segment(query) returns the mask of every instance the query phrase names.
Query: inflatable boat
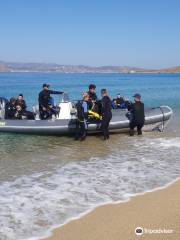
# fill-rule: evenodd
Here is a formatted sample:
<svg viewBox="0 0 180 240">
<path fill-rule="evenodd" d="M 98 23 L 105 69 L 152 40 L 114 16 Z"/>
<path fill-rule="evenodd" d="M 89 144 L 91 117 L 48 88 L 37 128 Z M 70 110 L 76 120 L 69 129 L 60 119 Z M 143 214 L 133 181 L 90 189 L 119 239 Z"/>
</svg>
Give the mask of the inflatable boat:
<svg viewBox="0 0 180 240">
<path fill-rule="evenodd" d="M 38 111 L 38 107 L 33 107 L 35 115 L 35 120 L 26 120 L 28 119 L 16 120 L 4 119 L 5 105 L 5 101 L 1 97 L 0 110 L 0 132 L 19 133 L 37 134 L 54 135 L 63 135 L 74 134 L 76 127 L 76 112 L 75 103 L 69 100 L 68 96 L 63 96 L 59 104 L 58 104 L 60 111 L 57 116 L 52 116 L 52 119 L 48 120 L 40 120 Z M 151 131 L 157 129 L 161 131 L 165 128 L 173 113 L 171 108 L 167 106 L 161 106 L 154 108 L 149 108 L 145 110 L 145 124 L 143 128 L 144 131 Z M 112 112 L 112 119 L 110 123 L 109 128 L 110 132 L 125 132 L 129 131 L 129 120 L 128 115 L 126 110 L 114 109 Z M 100 127 L 101 123 L 99 122 L 90 121 L 88 124 L 88 133 L 95 133 L 100 131 Z"/>
</svg>

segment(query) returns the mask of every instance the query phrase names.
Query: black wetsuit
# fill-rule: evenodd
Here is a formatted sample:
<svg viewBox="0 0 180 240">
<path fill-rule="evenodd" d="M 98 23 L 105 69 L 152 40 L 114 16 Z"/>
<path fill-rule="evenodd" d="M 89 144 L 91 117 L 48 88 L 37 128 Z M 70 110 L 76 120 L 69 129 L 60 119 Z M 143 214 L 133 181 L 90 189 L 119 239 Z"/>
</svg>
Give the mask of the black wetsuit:
<svg viewBox="0 0 180 240">
<path fill-rule="evenodd" d="M 98 108 L 97 97 L 96 93 L 91 93 L 90 91 L 86 92 L 89 94 L 89 98 L 88 105 L 89 109 L 90 109 L 95 112 L 98 112 Z M 95 103 L 92 102 L 95 101 Z"/>
<path fill-rule="evenodd" d="M 14 119 L 21 120 L 23 119 L 23 115 L 24 117 L 26 116 L 22 114 L 24 114 L 24 113 L 21 109 L 20 111 L 16 111 L 14 117 Z"/>
<path fill-rule="evenodd" d="M 7 102 L 5 106 L 5 119 L 14 119 L 15 118 L 16 108 L 15 104 L 10 103 L 12 102 Z"/>
<path fill-rule="evenodd" d="M 21 107 L 22 111 L 26 111 L 27 106 L 25 100 L 18 100 L 17 98 L 16 102 L 16 106 L 20 105 L 19 106 Z"/>
<path fill-rule="evenodd" d="M 34 113 L 30 111 L 27 111 L 27 106 L 25 100 L 21 100 L 17 99 L 16 102 L 16 106 L 20 105 L 18 106 L 20 106 L 22 110 L 18 113 L 16 111 L 17 115 L 16 113 L 17 117 L 15 118 L 19 119 L 21 119 L 25 118 L 23 119 L 34 120 L 35 118 Z"/>
<path fill-rule="evenodd" d="M 89 98 L 91 101 L 93 101 L 91 100 L 96 101 L 97 100 L 97 96 L 96 93 L 92 93 L 89 91 L 88 90 Z"/>
<path fill-rule="evenodd" d="M 108 139 L 109 139 L 109 132 L 108 130 L 110 121 L 112 117 L 112 107 L 111 100 L 108 96 L 104 96 L 101 101 L 101 106 L 102 104 L 101 108 L 102 116 L 101 129 L 105 140 Z"/>
<path fill-rule="evenodd" d="M 42 120 L 48 118 L 49 115 L 50 117 L 50 114 L 48 112 L 49 102 L 51 93 L 52 94 L 63 94 L 63 92 L 61 91 L 46 90 L 42 90 L 39 94 L 39 107 L 40 117 Z M 46 108 L 46 110 L 43 110 L 43 108 Z"/>
<path fill-rule="evenodd" d="M 78 101 L 77 105 L 76 103 L 77 114 L 76 129 L 76 133 L 75 140 L 81 139 L 79 140 L 85 140 L 87 133 L 87 123 L 86 123 L 88 116 L 88 104 L 87 102 L 87 107 L 86 112 L 83 106 L 83 101 Z"/>
<path fill-rule="evenodd" d="M 138 135 L 141 135 L 142 133 L 142 128 L 144 125 L 145 120 L 144 105 L 142 102 L 136 102 L 131 105 L 129 111 L 130 109 L 131 114 L 130 127 L 130 135 L 134 135 L 134 128 L 137 127 Z"/>
</svg>

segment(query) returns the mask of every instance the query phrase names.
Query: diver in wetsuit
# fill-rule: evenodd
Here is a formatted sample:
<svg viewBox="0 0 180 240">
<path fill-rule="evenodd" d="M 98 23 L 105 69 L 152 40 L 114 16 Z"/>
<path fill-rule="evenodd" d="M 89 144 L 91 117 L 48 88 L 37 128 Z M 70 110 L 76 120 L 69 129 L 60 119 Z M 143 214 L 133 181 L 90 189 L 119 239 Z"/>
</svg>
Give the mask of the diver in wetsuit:
<svg viewBox="0 0 180 240">
<path fill-rule="evenodd" d="M 104 140 L 110 139 L 109 138 L 109 129 L 108 131 L 110 121 L 112 117 L 112 109 L 111 104 L 112 104 L 111 100 L 107 94 L 107 93 L 106 89 L 102 89 L 101 92 L 102 99 L 101 100 L 101 106 L 102 104 L 101 109 L 102 116 L 101 129 L 103 134 Z"/>
<path fill-rule="evenodd" d="M 43 89 L 39 94 L 39 108 L 40 116 L 41 120 L 44 120 L 52 116 L 50 109 L 50 105 L 49 103 L 51 95 L 52 94 L 61 94 L 65 93 L 61 91 L 57 91 L 49 90 L 49 85 L 47 84 L 43 84 Z"/>
<path fill-rule="evenodd" d="M 130 125 L 130 136 L 134 136 L 134 128 L 137 127 L 137 129 L 138 135 L 142 135 L 142 127 L 144 126 L 145 118 L 144 107 L 144 103 L 141 102 L 141 95 L 137 93 L 133 96 L 134 98 L 134 103 L 133 103 L 130 105 L 128 110 L 129 110 L 131 114 Z"/>
<path fill-rule="evenodd" d="M 90 110 L 96 113 L 100 113 L 101 106 L 100 99 L 99 101 L 96 93 L 96 85 L 92 84 L 90 84 L 89 87 L 89 91 L 87 92 L 89 95 L 89 103 L 88 101 L 89 110 Z"/>
<path fill-rule="evenodd" d="M 92 101 L 96 101 L 97 100 L 96 89 L 96 85 L 92 84 L 90 84 L 89 87 L 89 91 L 87 92 L 89 96 L 89 100 Z"/>
<path fill-rule="evenodd" d="M 16 113 L 15 115 L 17 119 L 23 119 L 34 120 L 35 118 L 34 114 L 30 111 L 27 111 L 27 106 L 23 96 L 23 94 L 19 94 L 19 95 L 16 101 Z"/>
<path fill-rule="evenodd" d="M 88 93 L 83 93 L 83 99 L 76 104 L 77 113 L 76 130 L 76 135 L 75 140 L 79 140 L 80 139 L 82 141 L 86 139 L 87 131 L 87 127 L 88 111 L 88 105 L 89 97 Z"/>
<path fill-rule="evenodd" d="M 19 95 L 16 101 L 16 106 L 20 106 L 22 110 L 22 111 L 26 111 L 27 107 L 26 103 L 24 99 L 23 94 L 19 94 Z"/>
<path fill-rule="evenodd" d="M 16 106 L 16 111 L 14 115 L 14 119 L 17 119 L 22 120 L 23 118 L 24 111 L 23 110 L 21 106 L 19 105 Z"/>
<path fill-rule="evenodd" d="M 13 98 L 11 98 L 9 102 L 6 103 L 5 108 L 5 119 L 19 119 L 19 120 L 23 119 L 34 120 L 34 118 L 35 118 L 33 113 L 24 109 L 27 109 L 22 107 L 25 106 L 27 105 L 24 105 L 22 106 L 21 104 L 17 105 L 17 99 Z"/>
<path fill-rule="evenodd" d="M 16 108 L 16 100 L 15 98 L 11 98 L 9 102 L 6 103 L 5 108 L 5 119 L 13 119 L 15 118 Z"/>
</svg>

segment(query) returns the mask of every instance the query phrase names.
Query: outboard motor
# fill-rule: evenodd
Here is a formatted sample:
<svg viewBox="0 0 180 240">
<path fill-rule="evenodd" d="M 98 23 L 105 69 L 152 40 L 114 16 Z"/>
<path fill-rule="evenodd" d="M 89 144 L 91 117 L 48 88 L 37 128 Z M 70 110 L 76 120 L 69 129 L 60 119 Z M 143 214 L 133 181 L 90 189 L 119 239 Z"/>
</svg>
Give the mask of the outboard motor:
<svg viewBox="0 0 180 240">
<path fill-rule="evenodd" d="M 5 115 L 5 107 L 8 102 L 9 102 L 6 98 L 0 97 L 0 119 L 4 119 Z"/>
</svg>

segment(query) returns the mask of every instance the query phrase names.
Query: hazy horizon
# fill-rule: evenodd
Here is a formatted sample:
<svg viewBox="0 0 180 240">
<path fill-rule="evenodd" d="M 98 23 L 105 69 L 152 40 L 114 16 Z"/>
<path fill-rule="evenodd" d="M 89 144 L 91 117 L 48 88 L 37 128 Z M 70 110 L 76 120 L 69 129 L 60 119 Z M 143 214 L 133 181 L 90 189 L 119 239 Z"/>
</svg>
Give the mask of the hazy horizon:
<svg viewBox="0 0 180 240">
<path fill-rule="evenodd" d="M 165 67 L 157 68 L 158 67 L 154 68 L 148 68 L 147 66 L 147 68 L 140 66 L 123 65 L 94 65 L 78 64 L 61 64 L 54 62 L 28 62 L 12 61 L 5 61 L 0 59 L 0 64 L 1 62 L 5 63 L 20 64 L 44 64 L 51 65 L 68 66 L 76 66 L 93 67 L 97 68 L 104 67 L 122 67 L 135 68 L 151 70 L 159 70 L 169 68 L 180 67 L 180 63 L 179 65 L 174 65 Z"/>
</svg>

